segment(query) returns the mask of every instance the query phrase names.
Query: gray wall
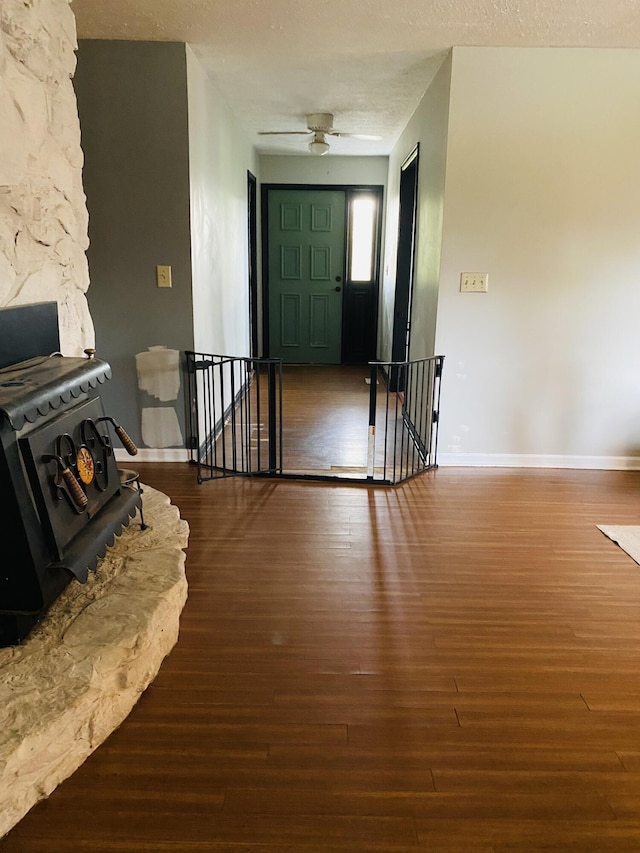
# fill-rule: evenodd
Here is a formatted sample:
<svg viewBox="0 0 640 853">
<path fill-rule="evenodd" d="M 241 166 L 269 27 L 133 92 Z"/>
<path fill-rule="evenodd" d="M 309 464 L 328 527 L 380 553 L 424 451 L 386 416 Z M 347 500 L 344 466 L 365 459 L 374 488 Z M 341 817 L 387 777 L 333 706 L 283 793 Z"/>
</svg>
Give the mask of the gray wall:
<svg viewBox="0 0 640 853">
<path fill-rule="evenodd" d="M 75 81 L 85 162 L 83 177 L 89 213 L 89 305 L 95 326 L 97 353 L 112 365 L 114 377 L 103 392 L 106 411 L 122 422 L 134 441 L 142 445 L 140 423 L 142 408 L 168 405 L 138 389 L 135 354 L 159 345 L 182 351 L 193 347 L 193 336 L 189 207 L 189 155 L 186 58 L 185 44 L 89 40 L 80 41 Z M 172 289 L 156 287 L 155 265 L 172 265 Z M 185 436 L 183 386 L 175 406 L 181 428 Z"/>
</svg>

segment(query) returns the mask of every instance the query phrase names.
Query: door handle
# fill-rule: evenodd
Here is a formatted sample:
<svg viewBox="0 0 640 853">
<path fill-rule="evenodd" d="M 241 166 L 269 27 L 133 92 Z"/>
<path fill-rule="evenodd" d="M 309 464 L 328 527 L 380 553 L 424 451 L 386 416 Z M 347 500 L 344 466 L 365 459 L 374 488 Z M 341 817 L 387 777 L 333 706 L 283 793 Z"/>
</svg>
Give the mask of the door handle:
<svg viewBox="0 0 640 853">
<path fill-rule="evenodd" d="M 343 289 L 339 286 L 337 286 L 333 289 L 337 292 L 339 292 Z"/>
</svg>

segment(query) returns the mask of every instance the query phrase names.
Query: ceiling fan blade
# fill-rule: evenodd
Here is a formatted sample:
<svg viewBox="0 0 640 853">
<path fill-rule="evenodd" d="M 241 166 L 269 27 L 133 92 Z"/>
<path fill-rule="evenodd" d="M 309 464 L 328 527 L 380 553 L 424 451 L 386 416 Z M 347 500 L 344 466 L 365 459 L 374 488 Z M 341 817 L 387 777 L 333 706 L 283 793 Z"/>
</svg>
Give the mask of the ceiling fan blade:
<svg viewBox="0 0 640 853">
<path fill-rule="evenodd" d="M 365 134 L 355 133 L 345 133 L 338 131 L 329 131 L 330 135 L 338 137 L 347 138 L 353 138 L 363 140 L 376 141 L 381 139 L 382 137 L 378 135 Z"/>
<path fill-rule="evenodd" d="M 311 131 L 264 131 L 259 133 L 259 135 L 302 135 L 306 136 L 310 135 Z"/>
</svg>

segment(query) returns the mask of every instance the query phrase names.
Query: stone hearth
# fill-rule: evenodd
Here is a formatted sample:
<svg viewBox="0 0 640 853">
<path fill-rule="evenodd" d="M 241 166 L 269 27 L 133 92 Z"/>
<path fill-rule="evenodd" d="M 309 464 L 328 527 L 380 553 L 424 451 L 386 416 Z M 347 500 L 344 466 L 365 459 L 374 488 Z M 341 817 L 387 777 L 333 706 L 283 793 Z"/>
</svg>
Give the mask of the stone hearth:
<svg viewBox="0 0 640 853">
<path fill-rule="evenodd" d="M 142 531 L 138 516 L 115 542 L 84 586 L 73 581 L 51 607 L 44 619 L 21 646 L 0 650 L 0 837 L 7 833 L 37 801 L 47 797 L 63 779 L 69 777 L 127 716 L 178 639 L 179 617 L 188 594 L 184 566 L 189 527 L 165 495 L 145 486 L 143 502 L 147 529 Z"/>
</svg>

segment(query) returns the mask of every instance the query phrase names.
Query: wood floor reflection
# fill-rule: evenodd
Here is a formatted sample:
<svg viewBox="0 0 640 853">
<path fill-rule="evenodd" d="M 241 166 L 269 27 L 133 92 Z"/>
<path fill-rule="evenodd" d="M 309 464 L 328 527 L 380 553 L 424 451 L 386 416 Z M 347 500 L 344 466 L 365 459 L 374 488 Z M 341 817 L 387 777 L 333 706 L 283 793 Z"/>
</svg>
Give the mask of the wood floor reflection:
<svg viewBox="0 0 640 853">
<path fill-rule="evenodd" d="M 171 496 L 192 528 L 186 566 L 190 588 L 178 644 L 128 719 L 50 798 L 37 806 L 0 844 L 0 853 L 268 853 L 463 851 L 506 853 L 548 850 L 594 853 L 640 850 L 640 567 L 595 528 L 597 523 L 638 524 L 640 475 L 636 472 L 470 469 L 438 469 L 396 488 L 230 478 L 197 486 L 191 466 L 140 465 L 143 480 Z"/>
<path fill-rule="evenodd" d="M 283 369 L 283 467 L 284 471 L 341 475 L 366 475 L 370 385 L 364 381 L 370 377 L 370 370 L 365 366 L 320 366 L 286 365 Z"/>
</svg>

